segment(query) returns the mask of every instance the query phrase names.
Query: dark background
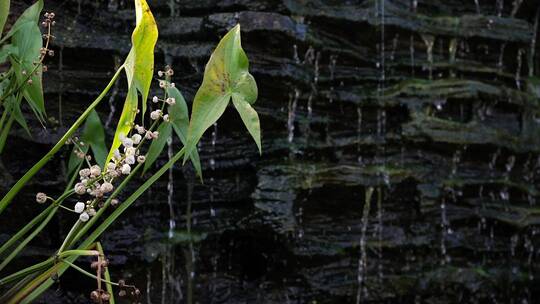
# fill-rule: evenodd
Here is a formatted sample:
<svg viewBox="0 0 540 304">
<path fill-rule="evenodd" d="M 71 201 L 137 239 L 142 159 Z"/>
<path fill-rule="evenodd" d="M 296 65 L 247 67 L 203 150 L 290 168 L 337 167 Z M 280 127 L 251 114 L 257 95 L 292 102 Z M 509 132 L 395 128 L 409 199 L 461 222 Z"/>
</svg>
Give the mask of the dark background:
<svg viewBox="0 0 540 304">
<path fill-rule="evenodd" d="M 235 111 L 230 108 L 216 126 L 208 131 L 200 146 L 205 183 L 198 183 L 191 168 L 177 166 L 171 176 L 163 178 L 105 233 L 101 240 L 111 262 L 112 279 L 124 278 L 141 288 L 143 303 L 187 303 L 193 290 L 192 303 L 357 303 L 513 303 L 539 303 L 539 246 L 540 82 L 536 77 L 539 67 L 537 39 L 538 1 L 468 0 L 410 0 L 308 1 L 297 0 L 148 1 L 161 31 L 156 53 L 156 70 L 169 63 L 176 71 L 173 79 L 190 103 L 201 81 L 205 62 L 222 35 L 238 21 L 242 27 L 242 42 L 260 91 L 256 107 L 261 117 L 263 152 L 261 157 Z M 47 0 L 44 10 L 56 12 L 54 51 L 44 82 L 49 123 L 45 130 L 33 121 L 34 138 L 28 138 L 22 130 L 13 131 L 0 163 L 0 189 L 2 193 L 55 143 L 90 101 L 99 94 L 129 50 L 134 18 L 132 1 Z M 42 208 L 33 202 L 36 192 L 59 193 L 64 188 L 68 150 L 46 167 L 7 212 L 0 230 L 0 240 L 4 240 Z M 45 258 L 57 248 L 75 218 L 64 213 L 50 224 L 46 233 L 33 241 L 16 267 Z M 43 303 L 86 303 L 96 283 L 70 271 L 43 297 Z M 98 108 L 111 139 L 126 90 L 123 78 Z M 12 1 L 13 10 L 20 13 L 30 2 Z M 192 237 L 187 237 L 187 218 L 191 218 Z M 373 198 L 365 203 L 371 186 Z"/>
</svg>

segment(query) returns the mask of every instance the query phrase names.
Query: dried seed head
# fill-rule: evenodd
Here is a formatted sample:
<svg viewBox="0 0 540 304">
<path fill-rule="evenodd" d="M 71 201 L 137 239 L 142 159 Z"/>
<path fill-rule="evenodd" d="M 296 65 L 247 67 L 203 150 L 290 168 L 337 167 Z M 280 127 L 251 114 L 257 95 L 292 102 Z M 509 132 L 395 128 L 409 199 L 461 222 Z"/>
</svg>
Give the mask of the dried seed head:
<svg viewBox="0 0 540 304">
<path fill-rule="evenodd" d="M 95 291 L 92 291 L 90 295 L 90 299 L 95 303 L 99 303 L 100 301 L 100 292 L 97 290 L 93 290 Z"/>
<path fill-rule="evenodd" d="M 150 131 L 146 131 L 145 136 L 145 138 L 150 140 L 153 139 L 153 133 Z"/>
<path fill-rule="evenodd" d="M 166 81 L 160 80 L 159 83 L 160 88 L 166 88 L 167 84 Z"/>
<path fill-rule="evenodd" d="M 121 297 L 125 297 L 127 293 L 126 292 L 125 290 L 121 290 L 118 292 L 118 296 Z"/>
<path fill-rule="evenodd" d="M 175 98 L 170 97 L 166 99 L 166 103 L 170 105 L 174 105 L 176 102 Z"/>
<path fill-rule="evenodd" d="M 84 212 L 80 214 L 79 219 L 80 221 L 84 222 L 88 221 L 90 217 L 88 213 L 86 212 Z"/>
<path fill-rule="evenodd" d="M 84 210 L 86 206 L 83 202 L 77 202 L 74 207 L 74 211 L 77 213 L 82 213 Z"/>
<path fill-rule="evenodd" d="M 47 195 L 45 194 L 46 193 L 40 192 L 36 194 L 36 202 L 40 203 L 41 204 L 46 202 L 47 200 Z"/>
<path fill-rule="evenodd" d="M 118 205 L 119 204 L 119 200 L 117 199 L 112 199 L 110 204 L 114 207 Z"/>
<path fill-rule="evenodd" d="M 145 156 L 141 155 L 137 157 L 137 162 L 140 163 L 144 163 L 145 161 Z"/>
</svg>

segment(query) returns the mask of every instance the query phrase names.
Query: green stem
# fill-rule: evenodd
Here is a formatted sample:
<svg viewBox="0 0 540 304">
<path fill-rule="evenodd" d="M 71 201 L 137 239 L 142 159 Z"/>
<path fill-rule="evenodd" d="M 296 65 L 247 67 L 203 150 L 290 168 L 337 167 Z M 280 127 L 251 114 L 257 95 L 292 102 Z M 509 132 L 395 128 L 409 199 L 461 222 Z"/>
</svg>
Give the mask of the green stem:
<svg viewBox="0 0 540 304">
<path fill-rule="evenodd" d="M 0 265 L 0 271 L 4 269 L 9 263 L 12 259 L 16 257 L 17 255 L 41 230 L 45 227 L 55 214 L 58 208 L 56 205 L 50 212 L 42 223 L 23 241 L 4 259 Z"/>
<path fill-rule="evenodd" d="M 10 248 L 22 237 L 31 229 L 44 218 L 45 218 L 48 213 L 52 210 L 54 206 L 51 204 L 38 215 L 30 222 L 27 224 L 6 242 L 0 247 L 0 256 L 6 250 Z"/>
<path fill-rule="evenodd" d="M 17 182 L 2 199 L 0 202 L 0 215 L 16 195 L 33 176 L 64 146 L 66 142 L 75 132 L 94 108 L 99 104 L 113 85 L 121 73 L 125 66 L 121 66 L 116 72 L 110 82 L 102 92 L 90 105 L 78 119 L 74 123 L 71 127 L 51 150 L 20 179 Z"/>
<path fill-rule="evenodd" d="M 144 183 L 126 200 L 106 219 L 94 231 L 91 235 L 87 237 L 84 241 L 78 248 L 83 249 L 87 248 L 91 244 L 135 201 L 156 181 L 184 155 L 184 148 L 177 153 L 170 160 Z M 23 301 L 20 303 L 30 303 L 38 297 L 51 286 L 55 282 L 49 277 L 56 272 L 60 277 L 68 267 L 67 265 L 55 265 L 55 266 L 40 276 L 33 280 L 19 293 L 15 295 L 9 303 L 19 303 L 16 301 Z M 73 256 L 66 259 L 73 263 L 77 258 L 77 256 Z"/>
</svg>

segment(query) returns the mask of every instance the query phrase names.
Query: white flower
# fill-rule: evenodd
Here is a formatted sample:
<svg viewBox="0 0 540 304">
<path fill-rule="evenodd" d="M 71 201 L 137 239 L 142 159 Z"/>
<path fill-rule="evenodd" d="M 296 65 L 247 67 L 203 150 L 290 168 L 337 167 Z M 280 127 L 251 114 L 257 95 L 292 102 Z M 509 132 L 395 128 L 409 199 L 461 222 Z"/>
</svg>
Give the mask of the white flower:
<svg viewBox="0 0 540 304">
<path fill-rule="evenodd" d="M 141 134 L 141 135 L 145 133 L 145 130 L 143 126 L 137 126 L 139 125 L 135 126 L 135 128 L 137 132 L 137 133 Z"/>
<path fill-rule="evenodd" d="M 124 154 L 125 152 L 126 156 L 135 155 L 136 151 L 137 151 L 136 148 L 132 147 L 128 148 L 125 148 L 124 150 Z"/>
<path fill-rule="evenodd" d="M 161 116 L 161 110 L 155 110 L 150 113 L 150 117 L 152 120 L 156 120 L 160 118 Z"/>
<path fill-rule="evenodd" d="M 89 208 L 87 212 L 90 217 L 95 216 L 96 214 L 96 210 L 93 208 Z"/>
<path fill-rule="evenodd" d="M 77 213 L 81 213 L 83 212 L 85 208 L 85 204 L 82 202 L 77 202 L 74 207 L 74 211 Z"/>
<path fill-rule="evenodd" d="M 82 195 L 86 193 L 86 188 L 84 184 L 82 183 L 77 183 L 74 188 L 75 193 L 80 194 L 78 195 Z"/>
<path fill-rule="evenodd" d="M 91 172 L 90 173 L 90 169 L 86 168 L 79 171 L 79 173 L 80 177 L 83 178 L 84 178 L 89 176 Z"/>
<path fill-rule="evenodd" d="M 124 132 L 120 133 L 118 137 L 121 142 L 123 142 L 126 137 L 124 133 L 122 133 Z"/>
<path fill-rule="evenodd" d="M 163 120 L 167 122 L 169 122 L 169 116 L 170 115 L 166 114 L 163 116 Z"/>
<path fill-rule="evenodd" d="M 81 179 L 81 183 L 85 186 L 87 186 L 89 181 L 89 179 L 85 178 L 83 179 Z"/>
<path fill-rule="evenodd" d="M 155 139 L 157 139 L 159 136 L 159 131 L 155 131 L 152 133 L 152 137 Z"/>
<path fill-rule="evenodd" d="M 104 182 L 101 186 L 100 188 L 101 192 L 106 193 L 107 193 L 111 192 L 114 188 L 114 186 L 109 182 Z"/>
<path fill-rule="evenodd" d="M 124 146 L 124 147 L 128 148 L 132 147 L 134 142 L 133 141 L 131 138 L 125 138 L 122 142 L 122 143 Z"/>
<path fill-rule="evenodd" d="M 111 201 L 111 205 L 114 207 L 118 205 L 119 204 L 119 200 L 117 199 L 112 199 Z"/>
<path fill-rule="evenodd" d="M 118 149 L 115 149 L 113 153 L 113 157 L 117 160 L 121 160 L 122 157 Z"/>
<path fill-rule="evenodd" d="M 133 165 L 135 163 L 135 159 L 134 155 L 128 155 L 125 159 L 125 163 L 131 165 Z"/>
<path fill-rule="evenodd" d="M 159 72 L 158 70 L 158 75 L 159 77 L 163 77 L 164 73 L 164 72 L 160 70 Z"/>
<path fill-rule="evenodd" d="M 36 201 L 41 204 L 46 202 L 47 201 L 47 197 L 45 193 L 41 192 L 40 192 L 36 194 Z"/>
<path fill-rule="evenodd" d="M 113 162 L 109 162 L 107 165 L 107 170 L 110 171 L 114 171 L 116 168 L 116 164 Z"/>
<path fill-rule="evenodd" d="M 84 212 L 80 214 L 79 219 L 80 221 L 85 222 L 89 220 L 89 216 L 88 213 Z"/>
<path fill-rule="evenodd" d="M 147 138 L 145 139 L 152 139 L 153 137 L 153 133 L 150 131 L 146 131 L 145 137 Z"/>
<path fill-rule="evenodd" d="M 131 170 L 131 168 L 129 164 L 124 164 L 121 169 L 122 174 L 126 175 L 130 174 Z"/>
<path fill-rule="evenodd" d="M 145 161 L 145 156 L 141 155 L 137 157 L 137 162 L 140 163 L 144 163 Z"/>
<path fill-rule="evenodd" d="M 152 101 L 154 103 L 158 103 L 159 100 L 157 96 L 153 96 Z"/>
<path fill-rule="evenodd" d="M 166 99 L 166 103 L 170 105 L 174 105 L 176 102 L 175 98 L 170 97 Z"/>
<path fill-rule="evenodd" d="M 132 140 L 135 145 L 138 145 L 140 142 L 142 138 L 141 135 L 137 134 L 135 134 L 132 136 Z"/>
<path fill-rule="evenodd" d="M 97 165 L 93 165 L 90 169 L 90 176 L 95 177 L 99 176 L 101 173 L 101 168 Z"/>
</svg>

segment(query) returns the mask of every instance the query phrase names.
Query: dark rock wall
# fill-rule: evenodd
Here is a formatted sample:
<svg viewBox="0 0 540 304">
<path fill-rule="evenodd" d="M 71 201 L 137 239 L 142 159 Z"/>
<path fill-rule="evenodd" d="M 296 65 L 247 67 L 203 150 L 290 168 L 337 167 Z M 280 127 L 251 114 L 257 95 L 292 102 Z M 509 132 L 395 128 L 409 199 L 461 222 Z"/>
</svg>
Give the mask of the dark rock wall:
<svg viewBox="0 0 540 304">
<path fill-rule="evenodd" d="M 176 1 L 150 0 L 161 33 L 156 53 L 157 68 L 170 63 L 175 70 L 175 81 L 189 101 L 201 82 L 204 65 L 221 35 L 238 21 L 242 26 L 243 43 L 259 86 L 260 97 L 256 106 L 262 121 L 264 154 L 260 157 L 236 114 L 230 110 L 200 144 L 205 177 L 204 186 L 194 180 L 192 170 L 178 168 L 146 194 L 103 238 L 105 249 L 111 256 L 113 273 L 138 283 L 149 303 L 340 303 L 376 302 L 413 303 L 538 303 L 539 190 L 540 148 L 540 87 L 537 36 L 539 4 L 537 0 L 419 0 L 375 0 L 341 1 L 270 0 Z M 50 125 L 46 131 L 34 125 L 37 134 L 32 140 L 15 131 L 2 161 L 12 176 L 2 175 L 4 188 L 42 155 L 109 80 L 116 64 L 127 53 L 134 19 L 130 0 L 49 0 L 45 8 L 57 12 L 56 57 L 50 62 L 45 84 Z M 37 189 L 62 190 L 65 157 L 58 157 L 27 191 L 10 214 L 21 221 L 7 223 L 11 232 L 37 209 L 28 203 Z M 73 219 L 66 214 L 50 226 L 50 236 L 40 239 L 28 254 L 47 253 L 58 244 Z M 126 88 L 122 81 L 99 108 L 111 136 Z M 64 291 L 48 294 L 45 301 L 83 301 L 91 288 L 70 283 L 70 273 L 57 289 Z M 168 238 L 171 217 L 177 226 Z M 166 184 L 174 184 L 171 199 Z M 19 1 L 14 1 L 17 10 L 25 6 Z M 185 234 L 189 224 L 194 236 Z"/>
</svg>

